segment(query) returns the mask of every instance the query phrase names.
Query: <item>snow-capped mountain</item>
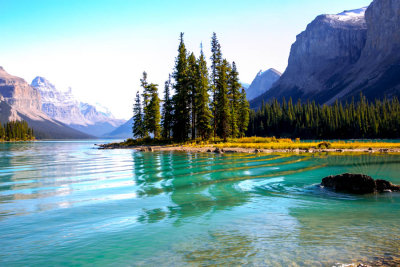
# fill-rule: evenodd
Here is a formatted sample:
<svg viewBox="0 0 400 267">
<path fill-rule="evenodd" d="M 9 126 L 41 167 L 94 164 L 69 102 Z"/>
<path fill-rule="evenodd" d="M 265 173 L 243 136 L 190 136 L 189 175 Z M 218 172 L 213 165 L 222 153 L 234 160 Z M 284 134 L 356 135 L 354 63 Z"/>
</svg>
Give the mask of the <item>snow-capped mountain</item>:
<svg viewBox="0 0 400 267">
<path fill-rule="evenodd" d="M 332 17 L 333 17 L 338 20 L 345 21 L 361 21 L 361 22 L 365 21 L 365 18 L 364 18 L 367 7 L 362 7 L 364 8 L 361 8 L 353 10 L 347 10 L 340 13 L 336 15 L 326 15 Z"/>
<path fill-rule="evenodd" d="M 93 137 L 71 128 L 57 120 L 54 119 L 47 115 L 42 109 L 42 105 L 41 96 L 38 91 L 31 86 L 23 79 L 9 74 L 0 66 L 0 122 L 3 123 L 10 121 L 21 120 L 25 120 L 34 131 L 36 138 L 43 139 L 43 138 L 58 139 L 79 139 L 91 138 Z M 47 96 L 45 93 L 45 99 Z"/>
<path fill-rule="evenodd" d="M 112 131 L 126 121 L 117 119 L 113 116 L 109 110 L 102 106 L 96 106 L 78 101 L 73 95 L 70 87 L 67 91 L 60 91 L 51 83 L 47 79 L 38 76 L 32 81 L 31 86 L 37 90 L 40 93 L 42 101 L 42 110 L 50 117 L 66 124 L 73 128 L 85 133 L 95 136 L 101 136 Z"/>
</svg>

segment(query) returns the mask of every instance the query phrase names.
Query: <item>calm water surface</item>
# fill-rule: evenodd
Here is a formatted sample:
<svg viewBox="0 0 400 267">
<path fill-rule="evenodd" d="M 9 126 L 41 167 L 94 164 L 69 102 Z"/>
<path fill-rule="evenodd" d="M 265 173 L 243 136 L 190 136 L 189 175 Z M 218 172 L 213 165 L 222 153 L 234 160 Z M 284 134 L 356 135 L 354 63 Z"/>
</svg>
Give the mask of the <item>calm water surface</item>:
<svg viewBox="0 0 400 267">
<path fill-rule="evenodd" d="M 389 258 L 400 255 L 400 193 L 390 193 L 379 195 L 354 196 L 329 192 L 316 185 L 327 175 L 349 172 L 363 173 L 400 184 L 400 155 L 386 155 L 328 156 L 324 155 L 237 155 L 191 154 L 172 152 L 151 153 L 128 150 L 96 150 L 93 144 L 99 140 L 79 142 L 47 142 L 0 144 L 0 266 L 44 266 L 67 265 L 112 266 L 199 266 L 216 265 L 279 266 L 331 266 L 337 263 L 349 263 L 357 261 L 373 261 L 381 257 Z"/>
</svg>

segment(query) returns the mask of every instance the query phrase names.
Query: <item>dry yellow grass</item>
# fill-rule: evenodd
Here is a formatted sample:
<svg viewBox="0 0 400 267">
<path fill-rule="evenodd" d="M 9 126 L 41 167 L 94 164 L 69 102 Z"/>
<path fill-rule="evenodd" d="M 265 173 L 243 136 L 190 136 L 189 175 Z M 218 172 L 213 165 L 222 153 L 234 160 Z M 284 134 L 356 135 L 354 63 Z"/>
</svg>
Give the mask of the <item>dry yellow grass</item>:
<svg viewBox="0 0 400 267">
<path fill-rule="evenodd" d="M 322 142 L 302 142 L 298 139 L 294 140 L 288 139 L 279 139 L 272 137 L 247 137 L 245 138 L 229 139 L 224 143 L 219 140 L 215 142 L 188 142 L 183 146 L 192 147 L 205 147 L 211 145 L 215 147 L 224 148 L 243 148 L 266 149 L 313 149 L 317 148 Z M 350 142 L 340 141 L 329 142 L 328 140 L 329 148 L 332 149 L 381 149 L 400 148 L 400 143 L 380 142 L 379 141 L 373 142 L 360 142 L 354 141 Z"/>
</svg>

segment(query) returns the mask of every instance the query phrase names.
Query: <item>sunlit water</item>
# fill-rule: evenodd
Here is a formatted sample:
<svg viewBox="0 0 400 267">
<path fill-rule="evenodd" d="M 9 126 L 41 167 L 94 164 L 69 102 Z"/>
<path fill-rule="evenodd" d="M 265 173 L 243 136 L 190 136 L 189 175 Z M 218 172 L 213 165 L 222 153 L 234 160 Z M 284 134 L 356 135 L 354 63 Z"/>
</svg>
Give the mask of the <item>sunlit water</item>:
<svg viewBox="0 0 400 267">
<path fill-rule="evenodd" d="M 0 144 L 0 266 L 43 266 L 66 265 L 115 266 L 199 266 L 216 265 L 279 266 L 329 266 L 337 263 L 370 262 L 380 258 L 388 258 L 400 255 L 400 193 L 390 193 L 379 195 L 355 196 L 335 193 L 321 189 L 318 185 L 324 176 L 346 172 L 363 173 L 400 184 L 400 155 L 367 155 L 345 156 L 309 155 L 192 154 L 169 152 L 152 153 L 129 150 L 96 150 L 93 141 L 79 142 L 44 142 L 9 144 Z"/>
</svg>

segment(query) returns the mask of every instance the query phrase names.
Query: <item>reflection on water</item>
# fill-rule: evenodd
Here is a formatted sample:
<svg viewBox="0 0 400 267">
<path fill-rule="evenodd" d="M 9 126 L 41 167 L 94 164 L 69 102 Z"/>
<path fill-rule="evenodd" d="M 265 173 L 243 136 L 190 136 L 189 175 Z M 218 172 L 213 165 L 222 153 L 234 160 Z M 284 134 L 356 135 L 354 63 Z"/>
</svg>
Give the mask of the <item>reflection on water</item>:
<svg viewBox="0 0 400 267">
<path fill-rule="evenodd" d="M 332 265 L 337 262 L 348 263 L 359 261 L 372 262 L 377 257 L 391 258 L 399 254 L 400 195 L 396 193 L 380 195 L 354 196 L 327 191 L 317 186 L 324 176 L 346 172 L 363 173 L 400 184 L 400 155 L 329 155 L 325 154 L 305 155 L 278 154 L 274 155 L 235 154 L 217 155 L 208 153 L 194 154 L 168 152 L 152 153 L 127 150 L 96 150 L 90 141 L 80 142 L 44 142 L 9 144 L 0 144 L 0 230 L 4 238 L 0 238 L 0 265 L 119 265 L 160 266 L 183 265 L 258 265 L 262 266 L 297 265 Z"/>
</svg>

